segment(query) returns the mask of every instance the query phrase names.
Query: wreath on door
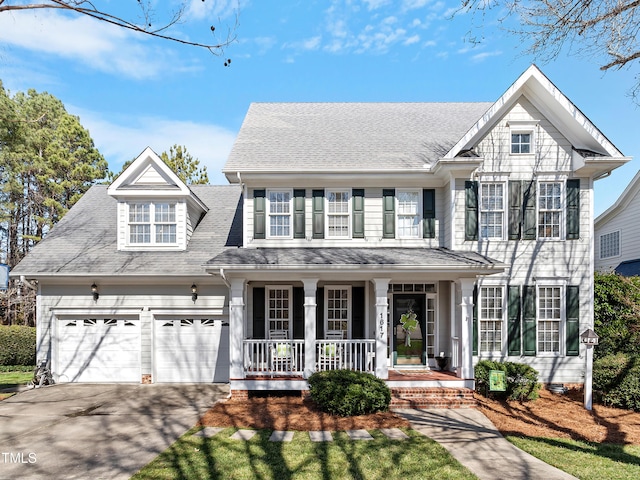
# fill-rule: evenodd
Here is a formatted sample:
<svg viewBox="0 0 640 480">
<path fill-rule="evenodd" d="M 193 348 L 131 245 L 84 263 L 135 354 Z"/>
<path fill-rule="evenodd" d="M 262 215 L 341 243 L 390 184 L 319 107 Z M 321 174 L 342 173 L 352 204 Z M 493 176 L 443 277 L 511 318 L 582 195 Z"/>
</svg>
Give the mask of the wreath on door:
<svg viewBox="0 0 640 480">
<path fill-rule="evenodd" d="M 402 314 L 400 318 L 400 323 L 403 330 L 406 333 L 405 338 L 405 346 L 410 347 L 411 345 L 411 333 L 416 330 L 418 326 L 418 322 L 416 313 L 410 308 L 406 313 Z"/>
</svg>

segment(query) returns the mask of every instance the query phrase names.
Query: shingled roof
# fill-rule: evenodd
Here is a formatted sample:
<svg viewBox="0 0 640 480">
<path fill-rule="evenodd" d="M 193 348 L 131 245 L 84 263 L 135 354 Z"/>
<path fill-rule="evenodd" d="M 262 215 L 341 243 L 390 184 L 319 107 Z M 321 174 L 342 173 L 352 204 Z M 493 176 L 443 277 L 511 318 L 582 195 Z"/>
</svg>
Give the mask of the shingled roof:
<svg viewBox="0 0 640 480">
<path fill-rule="evenodd" d="M 444 156 L 493 104 L 489 102 L 476 103 L 255 103 L 251 104 L 223 172 L 230 174 L 246 171 L 349 171 L 423 168 Z"/>
<path fill-rule="evenodd" d="M 193 232 L 186 251 L 117 251 L 117 220 L 116 213 L 117 201 L 107 194 L 107 186 L 100 185 L 90 188 L 80 200 L 51 231 L 12 271 L 12 276 L 21 275 L 32 277 L 56 275 L 61 276 L 88 275 L 201 275 L 206 273 L 203 264 L 229 247 L 235 249 L 242 243 L 242 217 L 241 188 L 236 186 L 191 185 L 191 189 L 210 209 Z"/>
</svg>

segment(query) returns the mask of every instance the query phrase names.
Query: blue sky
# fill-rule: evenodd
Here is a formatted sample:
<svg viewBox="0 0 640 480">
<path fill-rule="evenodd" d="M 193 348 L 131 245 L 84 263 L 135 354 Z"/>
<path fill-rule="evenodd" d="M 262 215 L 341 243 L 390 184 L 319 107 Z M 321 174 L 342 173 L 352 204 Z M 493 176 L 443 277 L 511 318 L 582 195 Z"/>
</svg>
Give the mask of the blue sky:
<svg viewBox="0 0 640 480">
<path fill-rule="evenodd" d="M 457 1 L 419 0 L 302 0 L 298 1 L 240 0 L 236 42 L 227 48 L 224 56 L 233 59 L 230 67 L 206 51 L 143 37 L 93 20 L 46 10 L 0 14 L 0 80 L 13 93 L 31 88 L 50 93 L 61 99 L 70 113 L 78 115 L 114 172 L 148 146 L 160 153 L 174 144 L 183 145 L 208 168 L 211 184 L 227 183 L 220 172 L 251 102 L 410 102 L 495 101 L 535 59 L 524 55 L 519 40 L 504 33 L 490 17 L 481 32 L 485 40 L 478 46 L 464 41 L 471 23 L 469 14 L 450 18 Z M 627 95 L 638 69 L 601 73 L 597 61 L 564 55 L 550 63 L 537 65 L 626 156 L 640 156 L 640 110 Z M 221 35 L 235 24 L 235 0 L 190 0 L 182 23 L 171 32 L 188 39 L 210 41 L 209 25 L 216 24 Z M 596 184 L 596 215 L 609 208 L 640 167 L 636 159 Z M 97 2 L 135 15 L 134 1 L 105 0 Z"/>
</svg>

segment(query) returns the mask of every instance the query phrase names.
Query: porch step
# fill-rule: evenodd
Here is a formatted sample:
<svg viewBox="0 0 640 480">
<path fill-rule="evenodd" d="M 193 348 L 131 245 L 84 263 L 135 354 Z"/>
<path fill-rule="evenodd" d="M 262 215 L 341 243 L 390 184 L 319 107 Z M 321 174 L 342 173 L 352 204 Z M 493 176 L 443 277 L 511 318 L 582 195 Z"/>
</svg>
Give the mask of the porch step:
<svg viewBox="0 0 640 480">
<path fill-rule="evenodd" d="M 473 408 L 477 406 L 477 402 L 474 398 L 472 389 L 464 388 L 422 387 L 393 387 L 391 390 L 391 399 L 390 410 L 409 408 L 424 409 L 429 408 Z"/>
</svg>

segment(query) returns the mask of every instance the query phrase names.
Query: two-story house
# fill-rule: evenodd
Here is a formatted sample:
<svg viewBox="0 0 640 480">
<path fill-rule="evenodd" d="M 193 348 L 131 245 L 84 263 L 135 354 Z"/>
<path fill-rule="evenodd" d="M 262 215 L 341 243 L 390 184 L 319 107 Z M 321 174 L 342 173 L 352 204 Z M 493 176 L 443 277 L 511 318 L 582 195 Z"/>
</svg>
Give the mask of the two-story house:
<svg viewBox="0 0 640 480">
<path fill-rule="evenodd" d="M 629 160 L 533 65 L 494 103 L 252 103 L 224 169 L 231 186 L 185 186 L 149 148 L 109 187 L 94 187 L 12 273 L 38 283 L 38 356 L 49 359 L 58 381 L 230 381 L 232 391 L 306 389 L 308 376 L 321 369 L 349 368 L 373 373 L 393 386 L 473 387 L 473 363 L 485 358 L 525 362 L 539 370 L 541 382 L 583 383 L 586 362 L 578 334 L 593 324 L 593 181 Z M 447 357 L 446 374 L 436 374 L 436 357 Z"/>
</svg>

